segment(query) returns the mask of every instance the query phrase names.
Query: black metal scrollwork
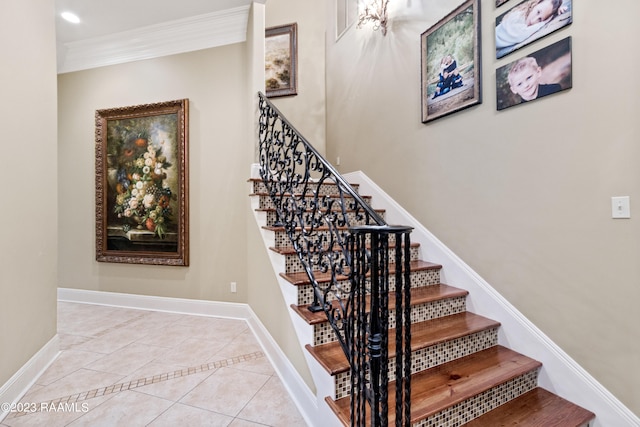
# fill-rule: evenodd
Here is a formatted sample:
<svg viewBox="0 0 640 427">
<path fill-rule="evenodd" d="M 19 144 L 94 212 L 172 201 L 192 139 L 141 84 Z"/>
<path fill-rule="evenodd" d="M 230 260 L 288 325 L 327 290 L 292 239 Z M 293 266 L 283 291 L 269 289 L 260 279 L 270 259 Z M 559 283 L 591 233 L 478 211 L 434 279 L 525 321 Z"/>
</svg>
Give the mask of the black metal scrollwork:
<svg viewBox="0 0 640 427">
<path fill-rule="evenodd" d="M 278 225 L 284 228 L 312 284 L 314 300 L 310 307 L 311 311 L 324 311 L 351 366 L 351 384 L 352 426 L 363 426 L 368 415 L 372 426 L 386 426 L 388 409 L 388 361 L 389 293 L 395 292 L 396 362 L 396 426 L 409 425 L 410 361 L 410 324 L 409 227 L 388 226 L 384 220 L 282 115 L 264 95 L 259 93 L 259 148 L 260 174 L 276 209 Z M 395 291 L 389 288 L 389 254 L 395 258 Z M 395 241 L 394 251 L 390 249 L 390 237 Z M 318 276 L 328 276 L 330 280 L 319 280 Z"/>
</svg>

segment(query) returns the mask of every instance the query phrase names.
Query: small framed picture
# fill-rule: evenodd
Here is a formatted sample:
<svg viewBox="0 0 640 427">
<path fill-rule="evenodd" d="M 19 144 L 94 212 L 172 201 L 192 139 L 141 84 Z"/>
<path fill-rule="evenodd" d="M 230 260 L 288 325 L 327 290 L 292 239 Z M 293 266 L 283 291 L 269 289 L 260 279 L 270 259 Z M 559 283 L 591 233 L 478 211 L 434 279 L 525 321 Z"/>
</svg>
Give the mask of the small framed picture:
<svg viewBox="0 0 640 427">
<path fill-rule="evenodd" d="M 524 0 L 496 18 L 495 27 L 496 59 L 500 58 L 572 23 L 572 0 Z"/>
<path fill-rule="evenodd" d="M 422 122 L 425 123 L 480 103 L 481 101 L 480 9 L 479 0 L 468 0 L 421 35 L 421 82 L 422 104 Z"/>
<path fill-rule="evenodd" d="M 519 104 L 533 101 L 552 94 L 572 88 L 572 64 L 571 37 L 566 38 L 499 68 L 496 71 L 497 109 L 501 110 Z"/>
<path fill-rule="evenodd" d="M 267 28 L 265 32 L 265 89 L 267 97 L 273 97 L 297 95 L 297 24 L 294 23 L 275 27 Z"/>
</svg>

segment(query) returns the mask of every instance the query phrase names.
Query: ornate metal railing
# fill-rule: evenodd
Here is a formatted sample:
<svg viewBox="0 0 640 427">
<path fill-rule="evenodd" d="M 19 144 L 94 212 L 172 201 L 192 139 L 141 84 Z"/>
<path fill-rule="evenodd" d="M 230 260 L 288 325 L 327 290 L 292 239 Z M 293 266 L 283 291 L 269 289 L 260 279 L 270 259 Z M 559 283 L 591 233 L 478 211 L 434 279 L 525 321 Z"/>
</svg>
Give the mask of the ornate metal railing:
<svg viewBox="0 0 640 427">
<path fill-rule="evenodd" d="M 259 151 L 260 173 L 276 211 L 277 225 L 284 228 L 312 285 L 314 302 L 308 308 L 313 311 L 324 311 L 350 364 L 351 382 L 351 426 L 387 426 L 389 402 L 395 402 L 395 426 L 408 426 L 410 418 L 410 379 L 411 375 L 410 344 L 411 329 L 410 310 L 410 227 L 388 226 L 384 220 L 284 117 L 264 95 L 259 93 Z M 395 369 L 389 373 L 389 346 L 388 329 L 395 328 Z M 389 397 L 389 382 L 395 378 L 395 392 Z"/>
</svg>

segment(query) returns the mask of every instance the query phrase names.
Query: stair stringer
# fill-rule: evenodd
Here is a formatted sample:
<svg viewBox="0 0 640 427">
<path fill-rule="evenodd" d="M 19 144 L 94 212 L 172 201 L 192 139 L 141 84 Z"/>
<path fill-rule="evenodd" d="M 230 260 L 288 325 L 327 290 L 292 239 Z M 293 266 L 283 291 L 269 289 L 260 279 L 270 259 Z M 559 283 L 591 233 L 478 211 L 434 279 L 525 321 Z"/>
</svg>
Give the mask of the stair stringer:
<svg viewBox="0 0 640 427">
<path fill-rule="evenodd" d="M 361 193 L 372 196 L 372 208 L 385 210 L 388 224 L 402 224 L 414 227 L 410 241 L 419 243 L 422 253 L 432 262 L 442 265 L 441 276 L 443 283 L 450 283 L 459 288 L 469 291 L 467 298 L 467 309 L 477 314 L 489 317 L 502 323 L 498 333 L 499 343 L 516 351 L 542 362 L 543 366 L 538 379 L 539 385 L 560 396 L 590 410 L 597 415 L 591 427 L 640 427 L 640 419 L 624 405 L 601 384 L 511 304 L 477 273 L 438 239 L 365 174 L 361 171 L 342 174 L 349 183 L 359 184 Z"/>
<path fill-rule="evenodd" d="M 313 342 L 313 326 L 308 324 L 290 308 L 297 303 L 297 288 L 278 274 L 286 270 L 285 257 L 271 250 L 270 247 L 275 247 L 275 232 L 262 228 L 267 224 L 266 213 L 257 211 L 258 205 L 258 196 L 251 196 L 251 208 L 267 252 L 284 301 L 283 308 L 288 312 L 298 340 L 316 388 L 315 394 L 309 389 L 309 393 L 314 394 L 316 399 L 313 410 L 315 414 L 309 414 L 308 404 L 306 410 L 308 416 L 304 418 L 313 423 L 312 427 L 343 427 L 340 422 L 326 402 L 325 397 L 335 398 L 335 388 L 334 379 L 305 348 L 305 344 Z"/>
</svg>

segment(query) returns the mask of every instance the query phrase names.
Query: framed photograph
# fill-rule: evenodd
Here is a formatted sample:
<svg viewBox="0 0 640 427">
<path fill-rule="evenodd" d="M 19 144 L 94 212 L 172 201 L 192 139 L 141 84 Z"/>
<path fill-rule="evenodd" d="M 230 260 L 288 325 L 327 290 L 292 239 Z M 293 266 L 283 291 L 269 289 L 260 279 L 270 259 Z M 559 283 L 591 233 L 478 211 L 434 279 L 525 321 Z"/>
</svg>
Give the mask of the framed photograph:
<svg viewBox="0 0 640 427">
<path fill-rule="evenodd" d="M 572 88 L 572 64 L 571 37 L 566 38 L 499 68 L 496 71 L 497 109 L 501 110 L 519 104 L 536 100 L 551 94 Z"/>
<path fill-rule="evenodd" d="M 508 1 L 510 0 L 496 0 L 496 4 L 495 2 L 496 7 L 498 7 L 502 5 Z"/>
<path fill-rule="evenodd" d="M 481 103 L 481 64 L 480 41 L 480 0 L 468 0 L 421 35 L 421 65 L 422 121 L 424 123 Z"/>
<path fill-rule="evenodd" d="M 497 17 L 495 25 L 496 59 L 500 58 L 572 23 L 572 0 L 525 0 Z"/>
<path fill-rule="evenodd" d="M 265 91 L 267 97 L 273 97 L 297 95 L 297 23 L 280 26 L 265 29 Z"/>
<path fill-rule="evenodd" d="M 96 223 L 96 260 L 103 262 L 185 266 L 189 264 L 188 191 L 188 99 L 100 110 L 95 113 Z"/>
</svg>

